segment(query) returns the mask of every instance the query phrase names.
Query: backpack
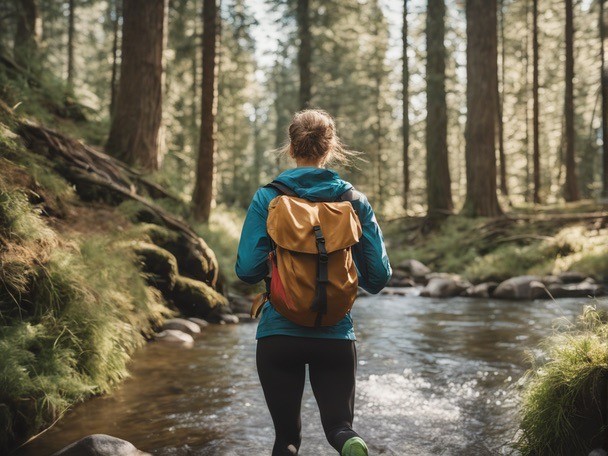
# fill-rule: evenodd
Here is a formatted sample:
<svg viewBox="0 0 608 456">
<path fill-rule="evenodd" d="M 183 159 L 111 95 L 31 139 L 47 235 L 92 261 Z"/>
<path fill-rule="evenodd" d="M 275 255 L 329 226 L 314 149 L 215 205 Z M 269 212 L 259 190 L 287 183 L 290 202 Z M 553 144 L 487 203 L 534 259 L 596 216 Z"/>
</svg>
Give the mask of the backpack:
<svg viewBox="0 0 608 456">
<path fill-rule="evenodd" d="M 278 190 L 280 194 L 271 201 L 268 208 L 267 229 L 273 251 L 269 252 L 270 280 L 267 284 L 267 293 L 252 306 L 252 316 L 259 314 L 262 304 L 269 299 L 274 308 L 282 315 L 294 323 L 309 327 L 329 326 L 337 324 L 350 310 L 357 295 L 358 283 L 357 272 L 353 258 L 352 247 L 361 239 L 362 231 L 360 221 L 350 201 L 357 199 L 357 192 L 351 188 L 344 193 L 335 201 L 313 202 L 299 197 L 287 186 L 275 180 L 266 186 Z"/>
</svg>

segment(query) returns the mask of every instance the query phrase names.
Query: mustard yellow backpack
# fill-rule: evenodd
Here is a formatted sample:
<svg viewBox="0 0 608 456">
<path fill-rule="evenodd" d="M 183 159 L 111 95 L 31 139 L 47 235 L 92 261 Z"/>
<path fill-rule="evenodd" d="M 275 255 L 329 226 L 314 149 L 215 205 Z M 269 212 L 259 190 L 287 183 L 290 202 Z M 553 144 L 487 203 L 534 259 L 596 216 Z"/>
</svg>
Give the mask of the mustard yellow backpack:
<svg viewBox="0 0 608 456">
<path fill-rule="evenodd" d="M 271 201 L 268 208 L 267 231 L 273 248 L 269 255 L 270 269 L 270 280 L 265 293 L 252 306 L 252 316 L 257 316 L 263 303 L 269 299 L 274 308 L 282 315 L 297 324 L 312 327 L 335 325 L 349 312 L 356 298 L 358 284 L 357 273 L 353 258 L 352 248 L 359 240 L 362 234 L 360 221 L 350 201 L 356 199 L 356 191 L 351 188 L 334 201 L 313 202 L 299 197 L 288 187 L 276 180 L 266 186 L 279 190 L 279 195 Z"/>
</svg>

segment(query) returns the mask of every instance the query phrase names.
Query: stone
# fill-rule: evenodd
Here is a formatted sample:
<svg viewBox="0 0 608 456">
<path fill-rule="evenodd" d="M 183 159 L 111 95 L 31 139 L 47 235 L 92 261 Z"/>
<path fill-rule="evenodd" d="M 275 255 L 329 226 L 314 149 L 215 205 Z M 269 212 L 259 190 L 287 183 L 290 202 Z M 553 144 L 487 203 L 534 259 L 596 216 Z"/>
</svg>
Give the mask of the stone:
<svg viewBox="0 0 608 456">
<path fill-rule="evenodd" d="M 411 287 L 416 285 L 415 281 L 411 278 L 407 272 L 397 269 L 395 269 L 387 285 L 387 286 L 392 287 Z"/>
<path fill-rule="evenodd" d="M 251 308 L 252 303 L 252 299 L 245 296 L 233 294 L 231 292 L 228 296 L 229 305 L 233 312 L 238 313 L 246 313 L 248 314 Z"/>
<path fill-rule="evenodd" d="M 229 324 L 238 324 L 239 322 L 239 317 L 235 315 L 231 314 L 221 314 L 219 317 L 219 321 L 220 323 Z"/>
<path fill-rule="evenodd" d="M 59 451 L 51 456 L 150 456 L 150 454 L 141 451 L 128 441 L 104 434 L 94 434 L 83 438 L 71 444 Z"/>
<path fill-rule="evenodd" d="M 604 296 L 606 292 L 605 288 L 601 285 L 584 281 L 577 283 L 573 283 L 565 285 L 551 285 L 547 288 L 554 298 L 574 298 L 597 297 Z"/>
<path fill-rule="evenodd" d="M 463 292 L 463 296 L 469 297 L 480 298 L 487 298 L 491 297 L 495 289 L 497 288 L 498 284 L 497 282 L 487 282 L 474 285 L 468 288 Z"/>
<path fill-rule="evenodd" d="M 601 448 L 596 448 L 589 453 L 588 456 L 608 456 L 608 452 Z"/>
<path fill-rule="evenodd" d="M 176 279 L 175 285 L 169 296 L 175 305 L 185 317 L 195 317 L 210 320 L 210 316 L 215 313 L 230 312 L 227 299 L 217 291 L 205 283 L 197 280 L 185 277 L 180 275 Z"/>
<path fill-rule="evenodd" d="M 431 279 L 421 291 L 419 296 L 441 298 L 457 296 L 461 294 L 465 290 L 471 286 L 471 284 L 467 282 L 463 282 L 452 278 L 442 278 L 436 277 Z"/>
<path fill-rule="evenodd" d="M 542 283 L 540 276 L 528 275 L 523 276 L 517 276 L 506 280 L 500 283 L 493 293 L 493 298 L 504 299 L 513 299 L 518 300 L 529 299 L 533 299 L 532 295 L 531 282 L 537 282 Z"/>
<path fill-rule="evenodd" d="M 400 287 L 398 286 L 396 287 L 388 286 L 383 289 L 380 292 L 381 295 L 396 296 L 404 296 L 411 295 L 412 293 L 404 287 Z M 413 287 L 407 287 L 411 289 Z"/>
<path fill-rule="evenodd" d="M 576 271 L 565 271 L 558 274 L 558 276 L 562 282 L 567 284 L 574 283 L 579 283 L 586 279 L 587 277 L 586 275 Z"/>
<path fill-rule="evenodd" d="M 190 317 L 192 318 L 188 318 L 188 321 L 192 322 L 198 325 L 200 329 L 202 329 L 206 328 L 209 324 L 206 320 L 194 317 Z"/>
<path fill-rule="evenodd" d="M 245 323 L 249 323 L 254 322 L 257 320 L 256 319 L 251 317 L 249 313 L 236 313 L 234 316 L 238 318 L 238 322 L 240 323 L 244 322 Z"/>
<path fill-rule="evenodd" d="M 182 331 L 172 329 L 168 329 L 158 333 L 154 334 L 155 340 L 164 342 L 173 343 L 177 343 L 189 346 L 193 345 L 194 341 L 193 337 L 189 334 Z"/>
<path fill-rule="evenodd" d="M 398 264 L 395 269 L 399 270 L 404 272 L 416 280 L 424 279 L 427 274 L 431 273 L 431 269 L 418 260 L 412 259 L 408 259 Z"/>
<path fill-rule="evenodd" d="M 133 244 L 133 249 L 141 262 L 142 271 L 147 274 L 147 281 L 152 285 L 164 292 L 172 290 L 174 288 L 178 274 L 178 267 L 176 258 L 168 251 L 151 243 L 141 242 L 137 242 Z"/>
<path fill-rule="evenodd" d="M 162 327 L 162 330 L 172 329 L 173 330 L 178 330 L 190 334 L 200 334 L 201 330 L 200 326 L 194 322 L 181 318 L 174 318 L 165 321 Z"/>
</svg>

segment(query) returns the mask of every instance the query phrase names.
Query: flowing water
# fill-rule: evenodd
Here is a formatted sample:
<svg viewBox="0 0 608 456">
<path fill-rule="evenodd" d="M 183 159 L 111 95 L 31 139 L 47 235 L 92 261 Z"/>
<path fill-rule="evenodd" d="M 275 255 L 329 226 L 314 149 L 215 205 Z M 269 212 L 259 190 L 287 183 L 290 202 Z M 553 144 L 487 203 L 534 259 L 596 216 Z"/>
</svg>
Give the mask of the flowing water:
<svg viewBox="0 0 608 456">
<path fill-rule="evenodd" d="M 526 352 L 566 320 L 572 321 L 585 304 L 584 300 L 517 302 L 459 298 L 435 300 L 412 295 L 365 297 L 358 300 L 353 311 L 357 334 L 358 366 L 355 428 L 370 444 L 371 454 L 402 455 L 469 455 L 506 454 L 517 425 L 517 381 L 527 367 Z M 105 433 L 129 440 L 141 449 L 157 455 L 270 455 L 274 434 L 255 370 L 255 324 L 209 326 L 190 349 L 159 343 L 151 343 L 137 354 L 131 366 L 132 376 L 111 395 L 94 399 L 76 407 L 53 428 L 26 447 L 20 454 L 45 456 L 88 434 Z M 336 454 L 324 439 L 314 397 L 307 383 L 303 400 L 303 441 L 300 454 L 304 456 Z"/>
</svg>

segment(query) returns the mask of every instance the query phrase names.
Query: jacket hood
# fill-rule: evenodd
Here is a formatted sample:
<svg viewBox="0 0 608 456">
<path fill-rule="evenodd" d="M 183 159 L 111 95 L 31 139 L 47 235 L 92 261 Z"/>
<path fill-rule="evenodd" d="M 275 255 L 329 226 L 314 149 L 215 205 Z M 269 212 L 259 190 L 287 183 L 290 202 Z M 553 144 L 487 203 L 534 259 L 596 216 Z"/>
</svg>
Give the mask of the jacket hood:
<svg viewBox="0 0 608 456">
<path fill-rule="evenodd" d="M 342 194 L 353 186 L 339 177 L 338 173 L 330 169 L 310 167 L 299 167 L 286 170 L 275 179 L 292 189 L 299 197 L 314 201 L 320 201 L 330 199 L 336 199 Z"/>
</svg>

